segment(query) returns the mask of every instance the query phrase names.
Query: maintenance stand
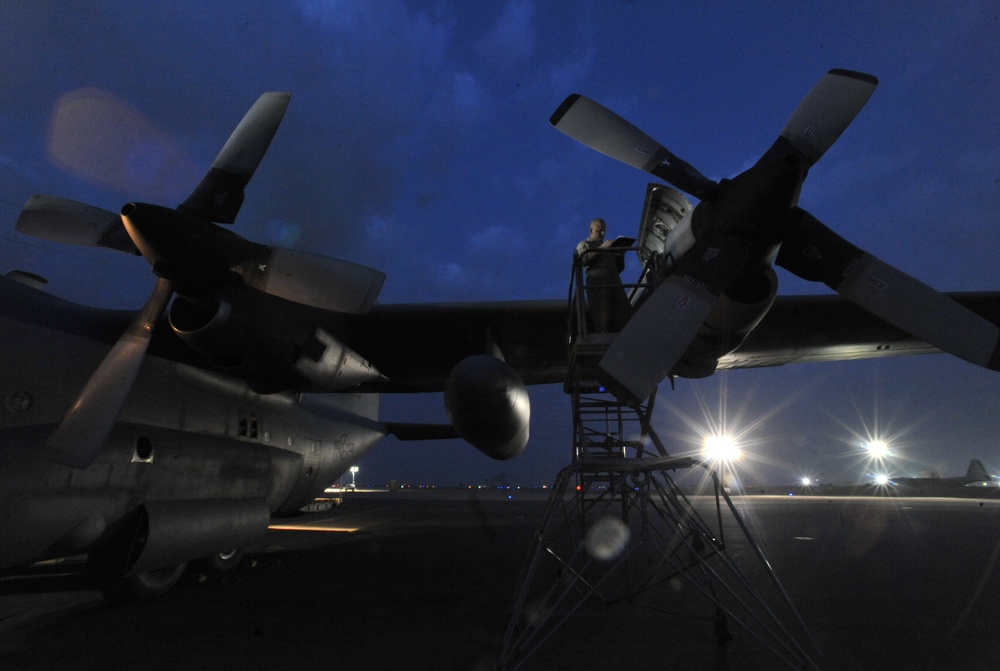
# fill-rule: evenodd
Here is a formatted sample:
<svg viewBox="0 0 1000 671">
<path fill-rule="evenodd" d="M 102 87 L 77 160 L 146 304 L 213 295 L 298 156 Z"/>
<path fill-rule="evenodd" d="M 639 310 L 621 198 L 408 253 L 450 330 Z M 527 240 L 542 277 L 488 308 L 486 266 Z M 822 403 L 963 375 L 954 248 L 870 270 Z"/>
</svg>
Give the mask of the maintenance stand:
<svg viewBox="0 0 1000 671">
<path fill-rule="evenodd" d="M 572 402 L 573 441 L 571 462 L 556 477 L 542 522 L 522 571 L 497 667 L 505 671 L 518 670 L 569 622 L 598 614 L 606 637 L 606 621 L 623 626 L 619 634 L 598 643 L 575 637 L 574 642 L 598 647 L 600 653 L 623 661 L 633 658 L 628 646 L 662 640 L 664 657 L 677 653 L 669 639 L 689 638 L 692 625 L 713 633 L 716 668 L 726 668 L 726 646 L 732 637 L 729 626 L 733 621 L 790 668 L 817 668 L 813 659 L 781 621 L 791 619 L 814 650 L 816 645 L 711 464 L 689 456 L 671 456 L 651 425 L 656 393 L 643 402 L 629 405 L 602 386 L 596 365 L 616 335 L 589 332 L 582 270 L 575 258 L 570 293 L 569 371 L 564 387 Z M 703 469 L 704 494 L 688 498 L 674 479 L 675 473 Z M 735 537 L 733 545 L 756 569 L 752 577 L 743 571 L 729 551 L 725 534 L 726 526 Z M 644 280 L 654 274 L 646 267 L 638 284 L 628 285 L 633 303 L 652 287 Z M 675 626 L 665 631 L 659 620 L 664 617 Z M 711 525 L 697 509 L 710 512 Z"/>
</svg>

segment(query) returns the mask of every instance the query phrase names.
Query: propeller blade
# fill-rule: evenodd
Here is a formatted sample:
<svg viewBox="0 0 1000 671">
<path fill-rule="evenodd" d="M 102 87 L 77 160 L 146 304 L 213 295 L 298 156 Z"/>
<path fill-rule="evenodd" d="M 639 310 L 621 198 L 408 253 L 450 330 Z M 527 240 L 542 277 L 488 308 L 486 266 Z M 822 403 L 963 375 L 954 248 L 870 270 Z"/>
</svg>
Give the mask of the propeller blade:
<svg viewBox="0 0 1000 671">
<path fill-rule="evenodd" d="M 573 94 L 563 102 L 550 118 L 550 123 L 559 131 L 597 151 L 633 167 L 656 176 L 674 186 L 700 199 L 704 199 L 715 183 L 630 123 L 605 107 L 579 94 Z"/>
<path fill-rule="evenodd" d="M 660 284 L 633 315 L 624 329 L 617 335 L 598 365 L 613 381 L 612 387 L 619 386 L 638 401 L 648 397 L 660 382 L 671 373 L 691 344 L 716 304 L 721 293 L 742 268 L 750 256 L 750 247 L 742 238 L 726 237 L 709 244 L 699 243 L 686 255 L 676 271 Z"/>
<path fill-rule="evenodd" d="M 846 240 L 803 210 L 795 210 L 797 217 L 790 226 L 775 263 L 806 280 L 823 282 L 840 294 L 882 319 L 941 350 L 981 366 L 996 370 L 1000 369 L 1000 327 L 932 288 L 862 250 Z"/>
<path fill-rule="evenodd" d="M 18 231 L 38 238 L 60 243 L 112 249 L 137 255 L 139 252 L 122 226 L 121 218 L 117 215 L 102 209 L 60 197 L 40 194 L 33 194 L 26 202 L 15 225 Z"/>
<path fill-rule="evenodd" d="M 260 247 L 271 250 L 267 260 L 246 262 L 234 269 L 241 273 L 248 285 L 269 294 L 299 303 L 323 309 L 355 314 L 363 314 L 369 311 L 374 304 L 386 277 L 382 272 L 359 264 L 290 249 Z"/>
<path fill-rule="evenodd" d="M 212 221 L 223 223 L 233 223 L 244 200 L 244 188 L 252 177 L 269 146 L 280 124 L 290 99 L 290 94 L 283 92 L 269 92 L 261 95 L 233 132 L 215 160 L 210 170 L 189 197 L 178 209 L 196 213 Z"/>
<path fill-rule="evenodd" d="M 878 80 L 872 75 L 840 69 L 830 71 L 807 93 L 789 119 L 774 145 L 765 153 L 765 157 L 777 152 L 784 154 L 791 149 L 805 161 L 807 168 L 815 164 L 836 141 L 866 104 L 876 88 Z"/>
<path fill-rule="evenodd" d="M 47 441 L 47 445 L 51 450 L 50 458 L 59 463 L 80 469 L 88 468 L 104 445 L 119 416 L 143 361 L 153 330 L 171 295 L 172 289 L 169 280 L 158 279 L 150 298 L 92 375 L 71 407 Z"/>
</svg>

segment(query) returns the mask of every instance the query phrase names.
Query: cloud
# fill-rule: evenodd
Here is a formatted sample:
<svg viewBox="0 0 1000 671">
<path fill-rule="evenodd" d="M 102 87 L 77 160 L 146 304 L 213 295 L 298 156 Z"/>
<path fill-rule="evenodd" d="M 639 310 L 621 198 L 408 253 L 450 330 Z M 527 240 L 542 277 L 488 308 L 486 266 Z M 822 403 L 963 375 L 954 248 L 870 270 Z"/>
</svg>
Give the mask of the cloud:
<svg viewBox="0 0 1000 671">
<path fill-rule="evenodd" d="M 464 71 L 454 75 L 454 100 L 457 107 L 461 110 L 467 112 L 476 113 L 483 109 L 485 105 L 485 92 L 475 76 L 471 72 Z"/>
<path fill-rule="evenodd" d="M 575 90 L 581 82 L 585 80 L 593 65 L 597 51 L 593 45 L 588 45 L 576 58 L 557 62 L 549 67 L 548 82 L 552 89 L 556 91 L 568 91 Z"/>
<path fill-rule="evenodd" d="M 439 266 L 435 270 L 435 281 L 440 285 L 444 287 L 449 287 L 463 284 L 465 275 L 463 268 L 458 263 L 450 262 Z"/>
<path fill-rule="evenodd" d="M 502 70 L 509 70 L 527 63 L 534 54 L 534 35 L 533 20 L 535 12 L 533 4 L 528 0 L 510 0 L 504 7 L 499 18 L 485 37 L 480 41 L 479 50 L 488 63 Z"/>
<path fill-rule="evenodd" d="M 470 249 L 476 253 L 483 253 L 491 255 L 499 255 L 506 258 L 518 255 L 524 246 L 524 240 L 517 231 L 508 226 L 502 225 L 491 225 L 471 236 L 470 243 Z"/>
</svg>

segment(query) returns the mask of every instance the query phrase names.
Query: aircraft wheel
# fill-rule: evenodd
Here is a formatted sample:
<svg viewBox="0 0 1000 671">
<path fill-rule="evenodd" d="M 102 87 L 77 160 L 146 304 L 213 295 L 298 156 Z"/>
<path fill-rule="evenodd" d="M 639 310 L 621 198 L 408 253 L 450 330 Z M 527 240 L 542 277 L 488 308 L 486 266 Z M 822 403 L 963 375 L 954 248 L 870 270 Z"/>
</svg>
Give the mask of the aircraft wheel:
<svg viewBox="0 0 1000 671">
<path fill-rule="evenodd" d="M 161 595 L 167 592 L 180 580 L 187 566 L 187 561 L 178 564 L 124 577 L 129 593 L 138 598 L 147 598 Z"/>
<path fill-rule="evenodd" d="M 106 599 L 112 603 L 121 603 L 134 600 L 150 598 L 162 595 L 171 589 L 180 580 L 187 566 L 187 561 L 178 564 L 122 577 L 101 576 L 98 580 L 98 587 Z"/>
<path fill-rule="evenodd" d="M 220 575 L 229 573 L 237 569 L 242 562 L 244 555 L 244 550 L 235 547 L 234 549 L 213 554 L 207 557 L 198 560 L 196 567 L 199 571 L 213 575 Z"/>
</svg>

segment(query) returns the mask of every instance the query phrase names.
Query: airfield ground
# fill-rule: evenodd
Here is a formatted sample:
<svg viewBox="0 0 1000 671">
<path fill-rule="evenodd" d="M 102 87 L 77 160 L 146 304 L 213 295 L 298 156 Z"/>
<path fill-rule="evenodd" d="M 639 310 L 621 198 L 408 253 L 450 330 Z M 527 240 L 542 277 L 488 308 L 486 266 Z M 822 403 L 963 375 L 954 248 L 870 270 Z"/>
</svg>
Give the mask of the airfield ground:
<svg viewBox="0 0 1000 671">
<path fill-rule="evenodd" d="M 224 580 L 203 581 L 191 574 L 166 597 L 111 607 L 87 585 L 72 562 L 41 567 L 0 578 L 0 667 L 7 669 L 277 669 L 281 668 L 408 669 L 493 669 L 510 616 L 518 575 L 545 507 L 544 490 L 482 490 L 450 492 L 418 490 L 374 493 L 347 492 L 339 509 L 293 520 L 290 529 L 272 529 L 244 568 Z M 736 498 L 736 502 L 819 647 L 818 667 L 828 669 L 925 669 L 990 667 L 1000 654 L 1000 502 L 993 500 L 781 495 Z M 782 668 L 771 654 L 735 627 L 731 643 L 717 647 L 712 611 L 690 594 L 654 609 L 630 603 L 586 608 L 573 617 L 522 666 L 526 669 Z M 734 545 L 734 555 L 747 555 Z"/>
</svg>

